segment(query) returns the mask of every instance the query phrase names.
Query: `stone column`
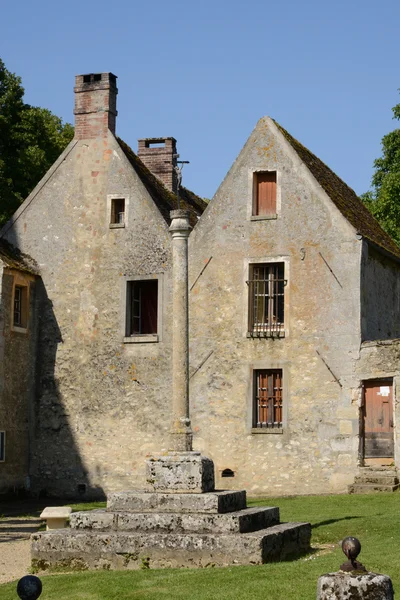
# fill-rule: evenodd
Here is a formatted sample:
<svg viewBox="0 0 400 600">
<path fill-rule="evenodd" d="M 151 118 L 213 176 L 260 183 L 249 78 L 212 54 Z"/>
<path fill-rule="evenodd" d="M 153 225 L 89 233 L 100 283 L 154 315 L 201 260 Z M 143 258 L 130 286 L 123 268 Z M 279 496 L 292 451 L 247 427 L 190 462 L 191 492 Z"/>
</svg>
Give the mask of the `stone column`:
<svg viewBox="0 0 400 600">
<path fill-rule="evenodd" d="M 188 320 L 188 239 L 191 228 L 189 222 L 189 212 L 184 210 L 175 210 L 170 212 L 171 222 L 170 230 L 172 237 L 173 269 L 173 292 L 172 313 L 173 317 L 172 334 L 172 384 L 173 390 L 172 409 L 171 450 L 179 452 L 192 451 L 192 433 L 190 421 L 189 402 L 189 343 Z"/>
<path fill-rule="evenodd" d="M 190 230 L 189 213 L 184 210 L 176 210 L 171 212 L 171 222 L 170 231 L 172 235 L 173 268 L 172 339 L 172 385 L 173 389 L 172 406 L 171 448 L 168 452 L 150 457 L 146 460 L 147 483 L 152 491 L 167 493 L 199 493 L 210 492 L 215 489 L 214 478 L 214 466 L 211 460 L 192 450 L 192 434 L 189 409 L 189 370 L 188 313 L 188 238 Z"/>
</svg>

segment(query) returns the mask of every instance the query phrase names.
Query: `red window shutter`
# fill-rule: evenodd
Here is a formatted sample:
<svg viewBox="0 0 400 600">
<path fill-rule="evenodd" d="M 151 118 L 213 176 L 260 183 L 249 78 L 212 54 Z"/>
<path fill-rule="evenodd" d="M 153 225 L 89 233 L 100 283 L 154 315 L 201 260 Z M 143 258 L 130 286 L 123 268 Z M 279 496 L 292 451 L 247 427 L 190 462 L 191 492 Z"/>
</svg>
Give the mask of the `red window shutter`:
<svg viewBox="0 0 400 600">
<path fill-rule="evenodd" d="M 258 216 L 276 214 L 276 172 L 261 172 L 256 174 L 256 192 L 255 215 L 260 215 Z"/>
</svg>

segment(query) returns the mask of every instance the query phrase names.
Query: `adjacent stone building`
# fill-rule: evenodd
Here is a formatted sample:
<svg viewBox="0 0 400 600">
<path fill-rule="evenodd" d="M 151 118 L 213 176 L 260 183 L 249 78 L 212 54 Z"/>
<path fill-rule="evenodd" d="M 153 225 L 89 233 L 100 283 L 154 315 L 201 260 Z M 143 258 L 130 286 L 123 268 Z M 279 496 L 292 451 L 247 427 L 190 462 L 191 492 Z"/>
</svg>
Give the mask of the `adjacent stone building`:
<svg viewBox="0 0 400 600">
<path fill-rule="evenodd" d="M 271 118 L 261 119 L 209 205 L 187 189 L 180 188 L 180 207 L 190 210 L 192 230 L 189 240 L 190 294 L 190 394 L 194 447 L 214 460 L 218 488 L 246 488 L 250 494 L 298 494 L 344 491 L 353 480 L 359 463 L 396 461 L 396 406 L 393 382 L 398 375 L 396 338 L 400 337 L 399 276 L 400 251 L 346 184 Z M 77 76 L 75 91 L 75 138 L 0 234 L 1 239 L 33 258 L 37 266 L 27 287 L 36 289 L 30 300 L 29 325 L 14 335 L 25 351 L 20 358 L 29 362 L 22 379 L 18 360 L 7 369 L 8 385 L 20 386 L 29 438 L 23 472 L 13 483 L 5 474 L 13 446 L 7 430 L 11 422 L 1 421 L 1 430 L 6 432 L 6 460 L 0 463 L 0 490 L 28 484 L 34 493 L 93 496 L 144 485 L 144 456 L 168 446 L 171 405 L 171 242 L 168 230 L 170 210 L 178 207 L 175 138 L 140 139 L 138 155 L 115 135 L 117 86 L 114 74 L 104 73 Z M 3 352 L 15 352 L 6 333 L 17 309 L 6 289 L 2 294 Z M 2 385 L 1 407 L 11 404 Z"/>
</svg>

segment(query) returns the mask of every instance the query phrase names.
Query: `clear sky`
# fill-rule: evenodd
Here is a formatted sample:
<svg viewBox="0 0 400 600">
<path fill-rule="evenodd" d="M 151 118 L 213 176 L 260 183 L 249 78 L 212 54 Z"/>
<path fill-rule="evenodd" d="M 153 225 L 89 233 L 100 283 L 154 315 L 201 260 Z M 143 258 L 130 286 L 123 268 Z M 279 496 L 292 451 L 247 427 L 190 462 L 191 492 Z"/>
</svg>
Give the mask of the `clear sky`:
<svg viewBox="0 0 400 600">
<path fill-rule="evenodd" d="M 212 197 L 260 117 L 270 115 L 325 162 L 359 194 L 370 187 L 374 159 L 379 156 L 381 136 L 400 125 L 392 119 L 391 108 L 399 102 L 400 0 L 317 0 L 203 0 L 199 2 L 176 0 L 71 0 L 62 3 L 54 0 L 3 0 L 1 12 L 0 56 L 9 70 L 21 76 L 26 92 L 25 101 L 48 109 L 72 123 L 74 74 L 111 71 L 119 77 L 117 133 L 136 151 L 139 137 L 175 136 L 182 159 L 191 161 L 184 169 L 184 185 L 204 197 Z"/>
</svg>

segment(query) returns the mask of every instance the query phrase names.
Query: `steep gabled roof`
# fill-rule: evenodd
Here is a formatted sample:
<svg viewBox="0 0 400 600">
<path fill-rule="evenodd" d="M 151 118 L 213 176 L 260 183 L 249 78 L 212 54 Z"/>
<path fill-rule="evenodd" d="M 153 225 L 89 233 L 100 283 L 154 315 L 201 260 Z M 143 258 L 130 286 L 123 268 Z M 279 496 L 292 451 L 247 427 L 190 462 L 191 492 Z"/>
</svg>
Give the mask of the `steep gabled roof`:
<svg viewBox="0 0 400 600">
<path fill-rule="evenodd" d="M 371 242 L 397 258 L 400 258 L 400 249 L 394 241 L 382 228 L 362 202 L 354 191 L 344 182 L 326 165 L 317 157 L 294 138 L 282 127 L 275 120 L 274 123 L 327 194 L 339 210 L 348 221 L 356 230 L 361 235 Z"/>
<path fill-rule="evenodd" d="M 39 274 L 39 269 L 37 264 L 30 256 L 23 253 L 17 248 L 4 239 L 0 239 L 0 259 L 7 267 L 16 269 L 36 275 Z"/>
<path fill-rule="evenodd" d="M 142 161 L 122 139 L 116 138 L 122 150 L 149 193 L 167 223 L 170 224 L 170 211 L 178 208 L 178 199 L 176 195 L 169 191 L 159 179 L 146 167 Z M 196 224 L 199 217 L 207 207 L 207 203 L 201 198 L 186 188 L 180 187 L 180 208 L 190 211 L 190 222 L 193 227 Z"/>
</svg>

